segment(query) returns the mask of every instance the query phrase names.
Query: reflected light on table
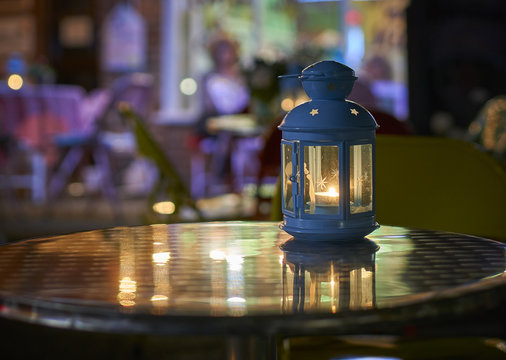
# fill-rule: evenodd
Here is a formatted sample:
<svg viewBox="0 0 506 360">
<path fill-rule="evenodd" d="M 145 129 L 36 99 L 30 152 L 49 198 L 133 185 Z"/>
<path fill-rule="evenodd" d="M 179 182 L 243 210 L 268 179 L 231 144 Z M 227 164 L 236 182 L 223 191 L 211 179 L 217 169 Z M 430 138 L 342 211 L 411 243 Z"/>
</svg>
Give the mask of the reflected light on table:
<svg viewBox="0 0 506 360">
<path fill-rule="evenodd" d="M 136 282 L 129 277 L 125 277 L 120 280 L 118 298 L 120 305 L 127 307 L 135 306 L 136 290 Z"/>
<path fill-rule="evenodd" d="M 166 227 L 162 225 L 151 225 L 152 232 L 153 248 L 152 258 L 153 286 L 154 284 L 153 294 L 150 300 L 153 307 L 153 313 L 163 314 L 170 306 L 169 302 L 171 293 L 170 278 L 170 266 L 171 254 L 167 237 Z"/>
<path fill-rule="evenodd" d="M 240 297 L 232 297 L 227 299 L 227 302 L 232 303 L 241 304 L 239 303 L 244 303 L 247 301 L 244 298 Z"/>
<path fill-rule="evenodd" d="M 220 250 L 212 250 L 209 255 L 210 258 L 217 261 L 221 261 L 226 259 L 226 253 Z"/>
<path fill-rule="evenodd" d="M 226 257 L 227 264 L 228 262 L 229 269 L 236 271 L 240 271 L 242 269 L 242 265 L 244 261 L 243 257 L 239 255 L 230 255 Z"/>
<path fill-rule="evenodd" d="M 120 266 L 119 271 L 119 290 L 117 298 L 121 306 L 126 307 L 130 307 L 135 306 L 136 293 L 137 289 L 137 283 L 135 279 L 135 255 L 134 240 L 132 236 L 126 236 L 121 238 L 119 245 Z"/>
<path fill-rule="evenodd" d="M 229 314 L 233 316 L 243 316 L 246 312 L 246 300 L 244 296 L 244 278 L 243 269 L 244 257 L 240 251 L 236 248 L 232 249 L 229 248 L 225 250 L 217 249 L 209 251 L 209 258 L 214 260 L 211 265 L 211 279 L 212 288 L 211 305 L 212 313 L 218 314 L 227 309 Z M 227 270 L 225 279 L 223 276 L 222 268 L 226 264 L 222 261 L 226 261 Z M 226 303 L 220 301 L 226 293 Z"/>
<path fill-rule="evenodd" d="M 229 310 L 231 316 L 241 316 L 246 314 L 246 301 L 244 297 L 244 285 L 243 262 L 244 260 L 242 256 L 238 255 L 231 255 L 227 257 L 227 303 Z"/>
<path fill-rule="evenodd" d="M 153 253 L 152 257 L 153 261 L 156 265 L 161 266 L 165 265 L 170 259 L 170 252 L 166 251 L 162 251 L 164 252 L 159 252 Z"/>
</svg>

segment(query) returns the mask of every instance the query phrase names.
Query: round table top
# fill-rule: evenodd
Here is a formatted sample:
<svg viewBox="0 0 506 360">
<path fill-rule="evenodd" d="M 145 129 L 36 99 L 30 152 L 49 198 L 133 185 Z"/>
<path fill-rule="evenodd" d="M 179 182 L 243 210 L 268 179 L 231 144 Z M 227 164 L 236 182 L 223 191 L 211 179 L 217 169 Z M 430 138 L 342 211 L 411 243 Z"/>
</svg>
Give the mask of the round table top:
<svg viewBox="0 0 506 360">
<path fill-rule="evenodd" d="M 108 331 L 175 333 L 237 331 L 237 324 L 247 324 L 249 331 L 261 331 L 261 326 L 277 330 L 300 327 L 302 320 L 305 329 L 329 326 L 335 328 L 339 321 L 374 314 L 378 315 L 376 321 L 385 320 L 385 311 L 411 308 L 415 305 L 435 304 L 432 309 L 465 307 L 474 302 L 481 302 L 479 306 L 486 306 L 484 299 L 472 297 L 505 286 L 505 244 L 486 239 L 459 234 L 383 226 L 363 240 L 351 242 L 314 242 L 294 240 L 273 222 L 211 222 L 112 228 L 23 241 L 0 247 L 0 316 L 59 327 Z M 329 319 L 337 321 L 325 325 Z M 419 313 L 420 307 L 412 310 Z"/>
</svg>

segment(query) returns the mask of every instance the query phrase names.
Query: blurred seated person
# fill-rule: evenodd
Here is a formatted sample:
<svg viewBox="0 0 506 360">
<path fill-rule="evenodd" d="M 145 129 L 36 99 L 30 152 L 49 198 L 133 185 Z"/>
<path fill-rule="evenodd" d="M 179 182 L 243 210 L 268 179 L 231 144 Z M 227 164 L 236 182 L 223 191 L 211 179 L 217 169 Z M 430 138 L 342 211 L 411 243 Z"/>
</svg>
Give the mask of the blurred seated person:
<svg viewBox="0 0 506 360">
<path fill-rule="evenodd" d="M 201 82 L 201 113 L 197 122 L 195 135 L 191 140 L 190 146 L 197 149 L 202 154 L 210 154 L 210 173 L 214 184 L 231 184 L 233 180 L 231 176 L 231 152 L 234 134 L 239 134 L 243 127 L 252 127 L 249 113 L 250 107 L 250 94 L 245 73 L 239 64 L 239 45 L 235 40 L 223 34 L 219 34 L 209 43 L 209 54 L 213 63 L 213 67 L 203 78 Z M 200 172 L 207 171 L 203 168 Z"/>
<path fill-rule="evenodd" d="M 208 120 L 213 117 L 227 115 L 247 113 L 249 109 L 250 99 L 250 92 L 247 86 L 246 79 L 240 66 L 238 54 L 238 45 L 236 41 L 223 35 L 221 35 L 212 41 L 210 45 L 209 50 L 213 63 L 213 69 L 204 76 L 202 83 L 202 112 L 197 125 L 197 133 L 204 137 L 216 135 L 209 132 L 208 125 Z"/>
<path fill-rule="evenodd" d="M 380 127 L 379 127 L 375 133 L 382 134 L 408 135 L 413 133 L 408 123 L 400 120 L 389 111 L 382 108 L 381 101 L 373 91 L 373 82 L 380 80 L 385 80 L 391 78 L 391 72 L 390 67 L 386 60 L 378 56 L 373 56 L 365 61 L 351 92 L 348 99 L 357 103 L 365 107 L 373 116 Z"/>
</svg>

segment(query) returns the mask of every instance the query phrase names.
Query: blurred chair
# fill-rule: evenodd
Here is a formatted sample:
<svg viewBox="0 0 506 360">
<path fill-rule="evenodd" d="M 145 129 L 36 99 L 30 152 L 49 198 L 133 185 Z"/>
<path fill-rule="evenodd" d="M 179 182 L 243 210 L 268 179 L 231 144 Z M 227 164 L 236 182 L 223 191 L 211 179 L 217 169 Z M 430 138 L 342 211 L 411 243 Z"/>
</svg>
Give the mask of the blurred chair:
<svg viewBox="0 0 506 360">
<path fill-rule="evenodd" d="M 376 145 L 376 220 L 381 224 L 395 225 L 473 234 L 502 240 L 506 240 L 506 173 L 496 160 L 469 142 L 446 138 L 408 136 L 378 135 Z"/>
<path fill-rule="evenodd" d="M 6 199 L 14 200 L 16 194 L 20 191 L 30 191 L 31 199 L 34 203 L 43 203 L 46 198 L 45 188 L 46 184 L 46 162 L 44 156 L 45 147 L 43 142 L 47 128 L 45 121 L 47 117 L 43 105 L 44 101 L 40 94 L 32 88 L 25 88 L 15 91 L 2 84 L 0 88 L 0 187 Z M 24 131 L 27 123 L 35 124 L 30 131 Z"/>
<path fill-rule="evenodd" d="M 398 120 L 397 118 L 390 114 L 381 110 L 375 109 L 368 109 L 373 116 L 379 126 L 375 134 L 384 135 L 382 134 L 391 135 L 413 135 L 413 133 L 408 122 Z"/>
<path fill-rule="evenodd" d="M 92 158 L 100 174 L 101 194 L 109 200 L 117 213 L 117 193 L 111 168 L 111 162 L 112 144 L 107 143 L 105 134 L 111 118 L 117 117 L 117 105 L 121 102 L 127 103 L 142 115 L 146 116 L 150 108 L 150 103 L 153 87 L 153 78 L 150 74 L 135 73 L 123 76 L 117 79 L 107 91 L 98 90 L 88 99 L 90 103 L 83 103 L 83 111 L 88 111 L 87 116 L 89 120 L 86 126 L 78 131 L 60 135 L 54 139 L 61 152 L 65 154 L 61 162 L 50 179 L 48 194 L 49 198 L 56 198 L 67 184 L 71 176 L 78 168 L 82 161 L 88 157 Z"/>
<path fill-rule="evenodd" d="M 410 136 L 376 135 L 376 219 L 381 224 L 429 229 L 472 234 L 506 241 L 506 173 L 495 159 L 472 144 L 464 141 L 446 138 Z M 271 215 L 272 220 L 281 220 L 280 183 L 273 204 Z"/>
<path fill-rule="evenodd" d="M 41 153 L 35 150 L 11 136 L 7 135 L 0 135 L 0 188 L 4 194 L 5 199 L 15 200 L 15 193 L 19 190 L 29 190 L 32 202 L 38 204 L 43 203 L 46 199 L 45 184 L 46 186 L 46 166 L 44 158 Z M 11 204 L 15 204 L 13 200 Z"/>
<path fill-rule="evenodd" d="M 174 215 L 178 215 L 183 208 L 187 206 L 194 210 L 199 220 L 203 220 L 203 216 L 197 207 L 187 187 L 182 180 L 172 163 L 167 157 L 159 145 L 150 133 L 141 117 L 126 103 L 120 103 L 118 107 L 121 116 L 128 121 L 134 133 L 136 139 L 138 152 L 142 155 L 154 162 L 159 171 L 159 178 L 150 195 L 148 205 L 151 207 L 155 203 L 158 193 L 163 190 L 167 196 L 171 199 L 174 204 Z"/>
<path fill-rule="evenodd" d="M 272 193 L 268 191 L 263 191 L 265 186 L 277 188 L 278 177 L 281 169 L 281 145 L 282 133 L 277 127 L 282 119 L 276 119 L 262 136 L 263 140 L 262 142 L 263 146 L 258 153 L 258 157 L 259 167 L 257 172 L 255 181 L 256 189 L 256 209 L 255 218 L 259 220 L 268 219 L 273 207 L 277 207 L 276 199 L 272 197 L 277 193 Z"/>
<path fill-rule="evenodd" d="M 213 136 L 202 137 L 191 134 L 187 139 L 186 145 L 192 152 L 191 162 L 192 180 L 191 189 L 192 195 L 196 198 L 219 195 L 229 192 L 241 193 L 246 184 L 253 183 L 259 167 L 257 155 L 263 145 L 262 128 L 257 124 L 257 120 L 250 114 L 235 114 L 212 117 L 207 120 L 208 130 Z"/>
</svg>

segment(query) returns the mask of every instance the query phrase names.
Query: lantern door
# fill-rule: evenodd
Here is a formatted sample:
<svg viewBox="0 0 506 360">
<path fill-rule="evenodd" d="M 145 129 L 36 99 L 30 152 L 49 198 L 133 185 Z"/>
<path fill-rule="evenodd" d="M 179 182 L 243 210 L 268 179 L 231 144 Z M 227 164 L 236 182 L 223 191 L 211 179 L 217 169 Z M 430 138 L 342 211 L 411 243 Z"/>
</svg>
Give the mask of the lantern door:
<svg viewBox="0 0 506 360">
<path fill-rule="evenodd" d="M 298 191 L 300 180 L 298 161 L 298 141 L 288 141 L 282 140 L 282 164 L 283 168 L 282 173 L 283 174 L 282 181 L 282 212 L 294 216 L 297 208 Z"/>
<path fill-rule="evenodd" d="M 325 217 L 342 218 L 342 203 L 340 185 L 342 183 L 339 168 L 341 151 L 339 145 L 335 144 L 323 145 L 320 143 L 307 143 L 305 142 L 300 144 L 303 149 L 302 154 L 301 164 L 303 164 L 303 189 L 301 189 L 303 196 L 303 208 L 302 217 L 311 217 L 315 215 Z"/>
<path fill-rule="evenodd" d="M 373 194 L 374 190 L 373 185 L 373 176 L 374 172 L 373 165 L 373 145 L 369 143 L 361 144 L 350 145 L 349 150 L 349 184 L 350 194 L 349 205 L 350 215 L 369 213 L 373 211 Z"/>
</svg>

